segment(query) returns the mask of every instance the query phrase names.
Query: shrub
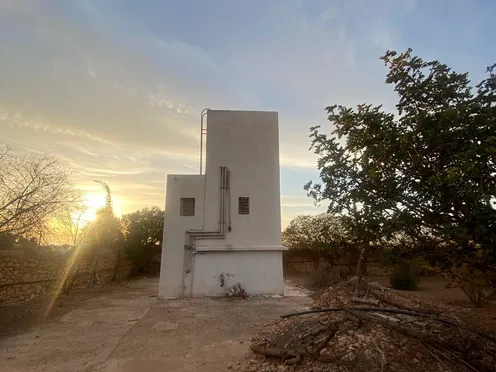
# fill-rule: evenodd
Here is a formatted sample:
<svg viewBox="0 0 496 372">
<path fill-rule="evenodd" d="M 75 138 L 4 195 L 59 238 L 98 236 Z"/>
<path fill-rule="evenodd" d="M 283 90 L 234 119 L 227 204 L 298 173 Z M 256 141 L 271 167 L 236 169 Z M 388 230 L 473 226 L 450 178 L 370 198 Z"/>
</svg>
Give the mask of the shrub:
<svg viewBox="0 0 496 372">
<path fill-rule="evenodd" d="M 390 282 L 393 289 L 406 290 L 415 290 L 418 285 L 418 279 L 413 269 L 411 264 L 409 262 L 405 262 L 394 265 L 391 273 Z"/>
<path fill-rule="evenodd" d="M 452 267 L 451 272 L 453 280 L 467 296 L 471 302 L 477 305 L 481 304 L 484 299 L 485 291 L 489 286 L 489 281 L 487 273 L 482 270 L 473 267 L 472 265 L 466 263 L 461 265 Z"/>
<path fill-rule="evenodd" d="M 340 282 L 348 277 L 349 271 L 348 267 L 341 265 L 332 265 L 328 262 L 321 260 L 318 265 L 315 271 L 311 272 L 309 276 L 309 282 L 311 287 L 317 288 L 328 287 L 335 284 Z"/>
</svg>

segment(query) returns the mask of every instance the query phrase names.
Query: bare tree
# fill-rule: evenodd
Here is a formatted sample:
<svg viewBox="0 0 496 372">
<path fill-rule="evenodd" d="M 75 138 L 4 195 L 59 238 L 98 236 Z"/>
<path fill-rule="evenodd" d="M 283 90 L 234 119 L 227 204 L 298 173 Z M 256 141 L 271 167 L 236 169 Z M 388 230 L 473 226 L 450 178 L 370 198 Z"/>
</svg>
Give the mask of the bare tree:
<svg viewBox="0 0 496 372">
<path fill-rule="evenodd" d="M 87 234 L 89 224 L 84 218 L 87 208 L 83 203 L 72 206 L 70 209 L 65 209 L 56 214 L 52 219 L 50 224 L 51 230 L 50 229 L 49 239 L 60 243 L 67 244 L 71 247 L 66 253 L 65 259 L 57 262 L 61 267 L 63 274 L 61 277 L 60 290 L 68 294 L 72 289 L 76 280 L 80 276 L 81 266 L 78 261 L 84 244 L 84 239 Z"/>
<path fill-rule="evenodd" d="M 72 187 L 70 180 L 70 171 L 64 168 L 58 159 L 49 155 L 34 153 L 16 154 L 7 147 L 0 149 L 0 233 L 37 236 L 41 240 L 41 236 L 47 231 L 50 219 L 58 212 L 64 210 L 68 210 L 81 201 L 81 194 Z"/>
<path fill-rule="evenodd" d="M 69 244 L 73 250 L 78 249 L 80 246 L 87 231 L 88 225 L 88 221 L 86 221 L 84 217 L 87 211 L 87 207 L 83 204 L 77 204 L 72 208 L 63 210 L 56 214 L 51 223 L 54 234 L 51 238 L 55 241 L 66 244 Z"/>
</svg>

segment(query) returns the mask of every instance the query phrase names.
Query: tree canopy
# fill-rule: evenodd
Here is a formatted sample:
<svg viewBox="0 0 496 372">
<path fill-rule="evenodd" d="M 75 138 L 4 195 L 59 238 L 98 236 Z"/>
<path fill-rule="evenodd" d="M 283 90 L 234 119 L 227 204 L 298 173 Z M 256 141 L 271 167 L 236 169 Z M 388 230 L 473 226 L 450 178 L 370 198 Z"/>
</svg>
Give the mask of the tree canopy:
<svg viewBox="0 0 496 372">
<path fill-rule="evenodd" d="M 86 254 L 94 255 L 96 250 L 102 250 L 104 249 L 117 251 L 121 248 L 124 238 L 121 221 L 114 213 L 112 205 L 112 195 L 109 187 L 104 181 L 94 181 L 101 185 L 106 195 L 106 201 L 105 205 L 97 211 L 95 220 L 89 224 L 85 238 L 85 245 L 84 249 Z"/>
<path fill-rule="evenodd" d="M 319 127 L 311 127 L 312 150 L 317 154 L 321 183 L 309 183 L 304 186 L 308 194 L 317 201 L 326 200 L 330 202 L 328 213 L 343 215 L 356 234 L 367 244 L 399 234 L 406 234 L 420 241 L 436 240 L 438 244 L 433 256 L 451 264 L 474 262 L 485 267 L 494 267 L 496 235 L 496 212 L 494 203 L 496 195 L 496 77 L 492 66 L 487 69 L 488 77 L 474 86 L 470 85 L 467 73 L 457 73 L 438 61 L 425 61 L 413 55 L 411 48 L 404 53 L 388 52 L 381 58 L 389 70 L 385 83 L 393 85 L 399 98 L 396 113 L 387 112 L 380 106 L 361 104 L 356 108 L 334 105 L 326 108 L 333 129 L 329 135 Z"/>
<path fill-rule="evenodd" d="M 163 237 L 164 217 L 164 211 L 155 206 L 151 208 L 144 208 L 132 213 L 124 215 L 122 218 L 125 232 L 128 257 L 134 261 L 139 266 L 141 270 L 144 270 L 146 265 L 153 262 L 153 256 L 160 251 Z"/>
<path fill-rule="evenodd" d="M 291 249 L 304 249 L 322 251 L 320 252 L 332 255 L 337 254 L 340 249 L 348 245 L 348 240 L 340 219 L 328 214 L 324 213 L 317 215 L 300 215 L 293 219 L 282 234 L 282 241 L 284 245 Z"/>
</svg>

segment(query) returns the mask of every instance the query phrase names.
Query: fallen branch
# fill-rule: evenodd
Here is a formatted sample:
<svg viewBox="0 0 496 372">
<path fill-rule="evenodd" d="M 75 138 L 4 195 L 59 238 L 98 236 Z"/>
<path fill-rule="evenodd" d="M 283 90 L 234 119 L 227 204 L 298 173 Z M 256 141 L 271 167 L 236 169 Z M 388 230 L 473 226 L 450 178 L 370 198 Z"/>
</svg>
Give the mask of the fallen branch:
<svg viewBox="0 0 496 372">
<path fill-rule="evenodd" d="M 357 303 L 371 305 L 379 305 L 379 300 L 373 299 L 369 299 L 353 297 L 351 300 L 352 302 Z"/>
<path fill-rule="evenodd" d="M 485 333 L 474 328 L 467 327 L 452 321 L 434 316 L 430 314 L 412 311 L 390 308 L 359 308 L 361 307 L 351 308 L 338 307 L 334 308 L 325 308 L 285 314 L 280 316 L 282 318 L 288 318 L 292 317 L 319 313 L 332 312 L 345 311 L 368 312 L 380 312 L 400 314 L 427 319 L 454 326 L 477 335 L 493 342 L 496 342 L 496 337 Z"/>
<path fill-rule="evenodd" d="M 418 308 L 411 306 L 406 305 L 403 303 L 392 298 L 386 296 L 378 290 L 373 289 L 373 285 L 369 285 L 369 289 L 370 295 L 376 298 L 381 302 L 388 304 L 401 309 L 412 311 L 418 311 Z M 441 311 L 439 309 L 427 308 L 424 304 L 418 305 L 422 307 L 423 312 L 431 314 L 440 315 Z"/>
<path fill-rule="evenodd" d="M 364 314 L 357 311 L 349 311 L 352 315 L 362 320 L 371 322 L 375 322 L 395 331 L 405 335 L 413 338 L 419 341 L 429 345 L 436 346 L 444 350 L 448 350 L 453 349 L 454 345 L 448 342 L 444 342 L 439 339 L 434 338 L 430 335 L 424 335 L 409 328 L 394 324 L 387 320 L 367 314 Z M 481 365 L 480 365 L 479 361 L 471 360 L 473 363 L 477 364 L 479 371 Z M 465 363 L 467 364 L 474 368 L 471 364 Z"/>
<path fill-rule="evenodd" d="M 355 296 L 358 297 L 360 292 L 360 286 L 362 279 L 363 274 L 365 265 L 367 250 L 368 246 L 366 246 L 361 249 L 359 260 L 357 266 L 357 270 L 356 275 L 357 281 L 355 291 Z"/>
<path fill-rule="evenodd" d="M 314 359 L 328 362 L 332 361 L 333 362 L 339 359 L 338 356 L 328 357 L 330 356 L 323 357 L 320 355 L 321 351 L 325 348 L 338 331 L 338 328 L 334 326 L 330 331 L 328 335 L 325 336 L 323 340 L 318 343 L 314 350 L 310 350 L 308 349 L 302 350 L 279 348 L 267 348 L 252 344 L 250 347 L 253 352 L 262 355 L 269 357 L 281 358 L 287 364 L 297 364 L 301 362 L 303 356 L 308 356 Z"/>
<path fill-rule="evenodd" d="M 254 353 L 268 357 L 278 358 L 282 359 L 284 363 L 289 365 L 293 365 L 301 363 L 303 357 L 306 356 L 310 357 L 315 360 L 325 363 L 336 363 L 347 354 L 344 352 L 338 353 L 331 355 L 321 356 L 323 355 L 315 355 L 303 350 L 288 349 L 278 348 L 267 348 L 252 344 L 250 348 Z"/>
<path fill-rule="evenodd" d="M 333 328 L 330 333 L 316 346 L 315 350 L 314 350 L 310 353 L 315 356 L 320 356 L 321 351 L 325 348 L 332 338 L 334 337 L 338 330 L 337 328 Z"/>
<path fill-rule="evenodd" d="M 326 327 L 322 324 L 319 324 L 317 327 L 311 330 L 305 334 L 299 337 L 300 339 L 304 339 L 308 337 L 309 336 L 315 336 L 324 331 L 325 331 Z"/>
<path fill-rule="evenodd" d="M 300 363 L 302 358 L 302 354 L 308 354 L 304 351 L 301 351 L 289 349 L 277 348 L 266 348 L 256 345 L 251 344 L 250 348 L 254 353 L 262 355 L 268 357 L 280 358 L 287 364 L 296 364 Z"/>
<path fill-rule="evenodd" d="M 467 362 L 462 359 L 464 358 L 454 354 L 448 350 L 443 349 L 441 350 L 431 345 L 432 349 L 434 350 L 451 362 L 456 365 L 460 365 L 456 361 L 451 358 L 450 357 L 450 356 L 457 359 L 460 363 L 475 372 L 478 372 L 478 370 Z"/>
<path fill-rule="evenodd" d="M 407 328 L 397 325 L 386 319 L 381 318 L 366 314 L 361 313 L 358 311 L 352 310 L 347 311 L 354 316 L 364 321 L 371 322 L 375 322 L 384 326 L 411 337 L 421 341 L 429 343 L 429 340 L 432 338 L 429 336 L 425 336 L 416 332 L 409 328 Z"/>
<path fill-rule="evenodd" d="M 433 357 L 443 366 L 446 371 L 451 372 L 450 368 L 433 352 L 425 345 L 429 345 L 421 342 L 418 343 Z M 436 350 L 435 348 L 434 350 Z"/>
<path fill-rule="evenodd" d="M 376 313 L 375 316 L 380 317 L 391 322 L 396 323 L 401 322 L 401 319 L 395 317 L 389 316 L 383 315 L 385 314 Z M 404 323 L 401 324 L 404 325 Z M 419 319 L 414 319 L 417 320 Z"/>
<path fill-rule="evenodd" d="M 323 356 L 319 356 L 315 358 L 317 361 L 325 363 L 335 363 L 339 361 L 339 362 L 344 364 L 345 362 L 340 360 L 348 353 L 344 352 L 340 352 L 332 355 Z"/>
</svg>

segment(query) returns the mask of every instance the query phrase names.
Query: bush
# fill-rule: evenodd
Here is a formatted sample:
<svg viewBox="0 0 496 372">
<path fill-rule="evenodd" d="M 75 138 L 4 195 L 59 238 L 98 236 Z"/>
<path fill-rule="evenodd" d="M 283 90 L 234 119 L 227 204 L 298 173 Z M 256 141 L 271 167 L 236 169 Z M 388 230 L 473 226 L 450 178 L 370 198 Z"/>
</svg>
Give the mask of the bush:
<svg viewBox="0 0 496 372">
<path fill-rule="evenodd" d="M 309 276 L 309 283 L 311 287 L 316 288 L 328 287 L 340 282 L 345 279 L 346 279 L 349 274 L 349 271 L 348 267 L 341 265 L 333 265 L 321 259 L 315 271 L 311 272 Z"/>
<path fill-rule="evenodd" d="M 451 273 L 453 280 L 467 296 L 471 302 L 477 305 L 481 304 L 485 298 L 485 291 L 489 289 L 489 285 L 490 281 L 487 273 L 482 270 L 476 268 L 469 264 L 466 263 L 459 266 L 455 266 L 451 268 Z"/>
<path fill-rule="evenodd" d="M 407 262 L 394 265 L 393 268 L 390 279 L 390 282 L 393 289 L 406 290 L 415 290 L 418 285 L 418 279 L 413 269 L 411 264 Z"/>
</svg>

